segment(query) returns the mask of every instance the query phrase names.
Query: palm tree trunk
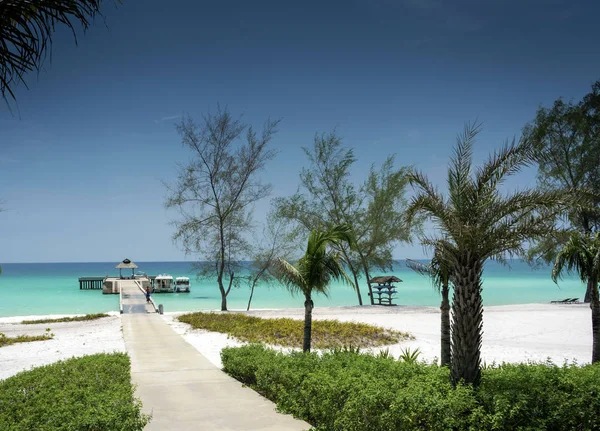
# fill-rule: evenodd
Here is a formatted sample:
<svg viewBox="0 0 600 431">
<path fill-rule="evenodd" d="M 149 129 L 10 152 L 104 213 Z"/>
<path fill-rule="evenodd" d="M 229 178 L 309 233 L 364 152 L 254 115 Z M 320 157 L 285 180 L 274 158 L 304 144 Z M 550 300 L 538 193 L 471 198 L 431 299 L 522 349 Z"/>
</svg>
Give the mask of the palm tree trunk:
<svg viewBox="0 0 600 431">
<path fill-rule="evenodd" d="M 442 287 L 442 301 L 440 309 L 441 309 L 441 366 L 449 366 L 451 362 L 451 343 L 450 316 L 449 293 L 449 287 L 447 282 Z"/>
<path fill-rule="evenodd" d="M 482 262 L 469 252 L 464 252 L 459 258 L 455 268 L 454 291 L 452 308 L 453 312 L 451 334 L 452 343 L 451 380 L 455 387 L 460 381 L 478 386 L 481 378 L 480 361 L 480 353 L 482 338 L 483 309 L 481 293 Z"/>
<path fill-rule="evenodd" d="M 311 348 L 312 319 L 312 311 L 314 304 L 311 298 L 311 294 L 305 294 L 305 304 L 304 302 L 305 310 L 304 330 L 303 347 L 303 352 L 309 352 Z"/>
<path fill-rule="evenodd" d="M 594 286 L 596 287 L 596 293 L 598 290 L 598 284 L 593 281 L 594 280 L 588 279 L 586 291 L 584 299 L 585 304 L 586 303 L 590 303 L 592 300 L 592 294 Z"/>
<path fill-rule="evenodd" d="M 599 293 L 597 287 L 598 283 L 597 279 L 591 279 L 592 282 L 595 289 L 592 289 L 591 296 L 591 302 L 590 306 L 592 311 L 592 328 L 593 342 L 592 359 L 592 363 L 600 362 L 600 302 Z"/>
</svg>

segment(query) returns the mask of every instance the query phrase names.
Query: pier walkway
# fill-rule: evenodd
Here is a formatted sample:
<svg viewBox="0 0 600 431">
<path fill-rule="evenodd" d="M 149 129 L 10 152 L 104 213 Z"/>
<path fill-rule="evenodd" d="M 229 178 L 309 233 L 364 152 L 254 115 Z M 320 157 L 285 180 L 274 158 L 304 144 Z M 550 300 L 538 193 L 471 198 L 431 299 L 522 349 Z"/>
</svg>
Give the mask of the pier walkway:
<svg viewBox="0 0 600 431">
<path fill-rule="evenodd" d="M 310 425 L 291 416 L 277 413 L 273 403 L 222 372 L 172 329 L 154 309 L 153 305 L 146 305 L 145 296 L 133 282 L 123 284 L 123 310 L 122 321 L 125 344 L 131 359 L 132 382 L 137 385 L 136 394 L 142 401 L 144 412 L 152 414 L 152 420 L 144 430 L 197 430 L 248 431 L 252 430 L 293 431 L 308 430 Z"/>
</svg>

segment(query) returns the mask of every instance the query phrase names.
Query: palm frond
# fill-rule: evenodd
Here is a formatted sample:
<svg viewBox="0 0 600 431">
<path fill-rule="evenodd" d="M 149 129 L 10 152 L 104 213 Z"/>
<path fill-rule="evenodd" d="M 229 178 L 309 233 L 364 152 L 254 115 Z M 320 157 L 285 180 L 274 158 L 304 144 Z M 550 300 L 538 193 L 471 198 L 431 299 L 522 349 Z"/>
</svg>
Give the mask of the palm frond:
<svg viewBox="0 0 600 431">
<path fill-rule="evenodd" d="M 594 276 L 594 270 L 597 277 L 598 267 L 594 265 L 594 261 L 600 249 L 600 242 L 591 240 L 576 232 L 572 236 L 556 256 L 551 275 L 552 279 L 555 283 L 561 278 L 564 271 L 569 273 L 576 272 L 582 281 L 586 283 L 588 279 Z"/>
<path fill-rule="evenodd" d="M 472 151 L 474 142 L 476 137 L 480 131 L 480 124 L 476 123 L 467 123 L 464 127 L 463 133 L 457 136 L 457 144 L 454 150 L 454 154 L 451 159 L 448 171 L 448 188 L 450 200 L 457 209 L 464 207 L 463 202 L 468 196 L 468 192 L 472 187 L 471 171 L 472 163 Z"/>
<path fill-rule="evenodd" d="M 0 2 L 0 93 L 5 100 L 9 99 L 15 100 L 14 87 L 21 82 L 26 86 L 25 73 L 35 70 L 39 70 L 52 41 L 52 34 L 57 23 L 66 25 L 73 33 L 77 43 L 76 24 L 81 25 L 85 31 L 94 18 L 100 14 L 100 8 L 102 0 L 32 0 L 5 0 Z"/>
<path fill-rule="evenodd" d="M 435 200 L 444 201 L 443 197 L 436 188 L 421 171 L 411 170 L 407 175 L 407 179 L 409 183 L 413 188 L 418 190 L 420 193 L 428 196 Z"/>
<path fill-rule="evenodd" d="M 408 258 L 406 260 L 406 265 L 407 267 L 420 275 L 429 276 L 430 278 L 433 274 L 433 270 L 431 266 Z"/>
<path fill-rule="evenodd" d="M 533 162 L 534 153 L 532 144 L 527 140 L 523 138 L 517 143 L 514 138 L 509 144 L 508 142 L 499 150 L 495 151 L 484 164 L 476 173 L 475 179 L 478 189 L 480 195 L 486 191 L 497 190 L 498 186 L 503 182 L 505 178 L 517 173 L 524 167 Z"/>
<path fill-rule="evenodd" d="M 327 296 L 329 294 L 328 290 L 330 282 L 333 280 L 346 282 L 345 283 L 353 286 L 353 282 L 344 270 L 340 263 L 340 259 L 337 253 L 332 253 L 330 252 L 323 256 L 320 263 L 321 271 L 319 271 L 320 278 L 312 280 L 312 289 Z"/>
<path fill-rule="evenodd" d="M 414 220 L 421 215 L 431 219 L 443 230 L 450 230 L 453 223 L 452 217 L 452 213 L 447 206 L 441 197 L 436 198 L 432 196 L 424 194 L 420 194 L 414 197 L 413 197 L 406 210 L 406 221 L 409 226 L 411 226 Z"/>
<path fill-rule="evenodd" d="M 306 281 L 299 270 L 293 265 L 281 258 L 278 257 L 273 260 L 272 270 L 274 276 L 281 281 L 293 295 L 299 291 L 304 293 L 307 288 L 307 284 Z"/>
</svg>

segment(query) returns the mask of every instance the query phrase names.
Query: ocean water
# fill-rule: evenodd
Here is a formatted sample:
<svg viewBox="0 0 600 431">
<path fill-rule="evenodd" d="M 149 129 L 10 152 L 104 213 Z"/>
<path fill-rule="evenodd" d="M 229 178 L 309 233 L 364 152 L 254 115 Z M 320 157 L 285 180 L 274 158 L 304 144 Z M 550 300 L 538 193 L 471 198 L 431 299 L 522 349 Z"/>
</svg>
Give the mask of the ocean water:
<svg viewBox="0 0 600 431">
<path fill-rule="evenodd" d="M 115 262 L 96 263 L 46 263 L 2 264 L 2 273 L 0 277 L 0 316 L 90 313 L 117 311 L 119 307 L 119 295 L 103 295 L 101 290 L 79 290 L 78 278 L 88 276 L 119 275 Z M 513 260 L 508 267 L 495 262 L 487 263 L 484 271 L 483 292 L 484 305 L 496 305 L 546 302 L 572 297 L 584 298 L 585 287 L 576 276 L 565 277 L 558 286 L 551 281 L 549 267 L 533 270 L 525 263 Z M 190 262 L 137 262 L 139 270 L 151 275 L 167 273 L 173 276 L 189 276 L 192 284 L 191 293 L 154 294 L 156 304 L 163 304 L 166 311 L 214 310 L 220 308 L 220 294 L 215 280 L 198 280 Z M 405 266 L 403 262 L 396 262 L 394 270 L 387 273 L 395 275 L 404 281 L 397 286 L 397 304 L 408 305 L 439 306 L 440 298 L 426 277 L 416 274 Z M 299 308 L 303 306 L 303 298 L 291 295 L 282 285 L 263 285 L 256 286 L 251 308 Z M 348 285 L 337 283 L 331 286 L 329 298 L 319 294 L 314 299 L 315 307 L 358 305 L 357 294 Z M 249 287 L 232 288 L 228 298 L 228 309 L 246 309 L 250 291 Z M 368 290 L 365 280 L 361 280 L 363 303 L 369 304 Z M 374 270 L 373 276 L 384 274 Z M 124 270 L 123 275 L 129 275 L 128 271 Z"/>
</svg>

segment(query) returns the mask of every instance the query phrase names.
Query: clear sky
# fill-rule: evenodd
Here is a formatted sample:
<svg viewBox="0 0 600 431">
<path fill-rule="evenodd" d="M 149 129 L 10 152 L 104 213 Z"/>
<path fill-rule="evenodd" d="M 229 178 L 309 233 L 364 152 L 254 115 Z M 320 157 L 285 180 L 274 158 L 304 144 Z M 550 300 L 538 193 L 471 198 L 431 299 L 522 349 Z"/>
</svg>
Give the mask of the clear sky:
<svg viewBox="0 0 600 431">
<path fill-rule="evenodd" d="M 196 118 L 219 103 L 259 127 L 268 116 L 283 119 L 273 144 L 280 152 L 262 176 L 274 185 L 274 197 L 294 193 L 304 158 L 301 147 L 311 145 L 314 134 L 337 129 L 357 155 L 355 178 L 362 179 L 370 165 L 395 152 L 398 165 L 415 165 L 443 188 L 445 168 L 457 135 L 466 121 L 478 119 L 485 124 L 474 154 L 478 161 L 507 139 L 519 134 L 540 105 L 548 106 L 558 97 L 579 100 L 600 76 L 600 33 L 597 26 L 600 3 L 594 0 L 476 0 L 232 1 L 208 2 L 190 1 L 124 0 L 121 7 L 105 4 L 105 23 L 100 20 L 74 44 L 69 32 L 62 28 L 55 34 L 52 56 L 41 73 L 28 75 L 29 90 L 18 87 L 18 111 L 14 116 L 0 103 L 0 197 L 6 210 L 0 213 L 0 262 L 120 261 L 127 256 L 135 261 L 189 260 L 171 240 L 173 229 L 168 223 L 176 216 L 163 209 L 166 192 L 161 181 L 173 181 L 177 163 L 188 159 L 173 125 L 183 113 Z M 424 256 L 420 244 L 399 246 L 395 254 L 397 258 Z M 529 169 L 509 183 L 509 187 L 535 185 L 535 173 Z M 256 209 L 259 216 L 267 210 L 267 200 Z"/>
</svg>

